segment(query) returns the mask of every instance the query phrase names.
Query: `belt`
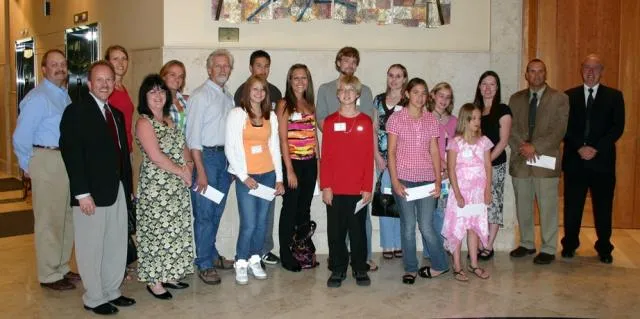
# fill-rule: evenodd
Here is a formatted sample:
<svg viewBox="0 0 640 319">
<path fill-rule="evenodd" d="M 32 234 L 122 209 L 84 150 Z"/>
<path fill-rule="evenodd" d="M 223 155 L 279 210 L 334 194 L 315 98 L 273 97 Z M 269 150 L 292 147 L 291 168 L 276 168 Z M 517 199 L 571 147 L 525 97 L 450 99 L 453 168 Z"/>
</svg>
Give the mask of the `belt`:
<svg viewBox="0 0 640 319">
<path fill-rule="evenodd" d="M 206 149 L 216 151 L 224 151 L 224 147 L 223 145 L 220 145 L 216 146 L 203 146 L 203 149 Z"/>
<path fill-rule="evenodd" d="M 33 147 L 36 148 L 38 148 L 50 150 L 59 150 L 59 147 L 55 146 L 49 146 L 35 145 L 34 143 Z"/>
</svg>

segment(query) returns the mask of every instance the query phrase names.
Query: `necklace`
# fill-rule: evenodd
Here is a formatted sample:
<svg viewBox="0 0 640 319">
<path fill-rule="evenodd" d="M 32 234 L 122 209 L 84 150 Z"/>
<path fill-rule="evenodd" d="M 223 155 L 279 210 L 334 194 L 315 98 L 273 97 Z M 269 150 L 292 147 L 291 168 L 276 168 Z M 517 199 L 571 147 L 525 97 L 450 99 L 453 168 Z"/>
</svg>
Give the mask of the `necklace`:
<svg viewBox="0 0 640 319">
<path fill-rule="evenodd" d="M 351 124 L 349 130 L 347 130 L 345 129 L 344 133 L 347 134 L 348 134 L 352 131 L 354 126 L 357 119 L 357 116 L 359 112 L 356 111 L 354 114 L 355 114 L 352 118 Z M 339 112 L 338 113 L 338 120 L 340 121 L 341 118 L 344 118 L 344 122 L 346 126 L 346 120 L 349 118 L 344 116 Z"/>
</svg>

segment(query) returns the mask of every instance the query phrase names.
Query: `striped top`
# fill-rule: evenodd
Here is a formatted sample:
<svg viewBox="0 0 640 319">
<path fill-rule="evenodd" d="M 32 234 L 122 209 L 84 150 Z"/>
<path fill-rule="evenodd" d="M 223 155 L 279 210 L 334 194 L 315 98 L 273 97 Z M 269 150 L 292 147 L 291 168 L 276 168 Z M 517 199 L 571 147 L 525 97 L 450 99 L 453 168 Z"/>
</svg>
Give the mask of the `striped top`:
<svg viewBox="0 0 640 319">
<path fill-rule="evenodd" d="M 287 134 L 290 158 L 294 160 L 308 160 L 316 157 L 315 151 L 316 147 L 316 120 L 314 114 L 303 114 L 298 112 L 294 112 L 289 116 L 288 123 L 288 132 Z"/>
</svg>

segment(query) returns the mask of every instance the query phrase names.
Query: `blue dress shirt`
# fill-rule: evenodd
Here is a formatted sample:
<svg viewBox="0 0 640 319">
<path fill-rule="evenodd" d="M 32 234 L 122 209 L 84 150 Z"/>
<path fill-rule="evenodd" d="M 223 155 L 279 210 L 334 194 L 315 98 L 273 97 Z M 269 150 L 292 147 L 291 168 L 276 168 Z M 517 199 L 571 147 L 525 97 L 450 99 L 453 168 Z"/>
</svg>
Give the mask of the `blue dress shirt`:
<svg viewBox="0 0 640 319">
<path fill-rule="evenodd" d="M 29 163 L 33 152 L 33 145 L 40 145 L 45 146 L 58 147 L 60 134 L 60 123 L 62 115 L 65 109 L 71 102 L 66 88 L 62 88 L 57 86 L 45 78 L 42 83 L 33 89 L 24 97 L 19 106 L 20 110 L 15 131 L 13 135 L 13 143 L 15 155 L 18 159 L 20 167 L 26 172 L 28 172 Z"/>
</svg>

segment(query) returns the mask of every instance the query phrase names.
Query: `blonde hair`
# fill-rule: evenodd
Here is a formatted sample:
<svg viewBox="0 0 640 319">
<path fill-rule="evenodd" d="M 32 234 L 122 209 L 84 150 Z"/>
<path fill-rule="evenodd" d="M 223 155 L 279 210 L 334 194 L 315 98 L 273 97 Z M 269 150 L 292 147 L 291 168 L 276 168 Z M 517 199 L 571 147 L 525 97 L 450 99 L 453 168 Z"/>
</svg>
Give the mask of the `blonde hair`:
<svg viewBox="0 0 640 319">
<path fill-rule="evenodd" d="M 434 86 L 430 93 L 429 101 L 427 104 L 427 109 L 432 113 L 435 108 L 435 95 L 441 90 L 446 89 L 444 90 L 449 90 L 451 94 L 451 99 L 450 104 L 446 107 L 445 111 L 449 116 L 450 114 L 451 116 L 454 105 L 454 95 L 453 90 L 450 84 L 446 82 L 440 82 Z"/>
<path fill-rule="evenodd" d="M 469 135 L 467 128 L 472 118 L 473 111 L 477 110 L 481 113 L 480 107 L 472 103 L 465 103 L 460 109 L 458 114 L 458 118 L 456 128 L 456 136 L 461 136 L 467 142 L 472 135 Z M 474 136 L 482 136 L 481 129 Z"/>
<path fill-rule="evenodd" d="M 339 91 L 341 86 L 349 86 L 353 87 L 356 91 L 357 95 L 360 96 L 362 88 L 362 85 L 360 81 L 356 76 L 350 75 L 345 75 L 347 76 L 342 76 L 338 81 L 337 85 L 337 89 L 336 94 Z"/>
</svg>

